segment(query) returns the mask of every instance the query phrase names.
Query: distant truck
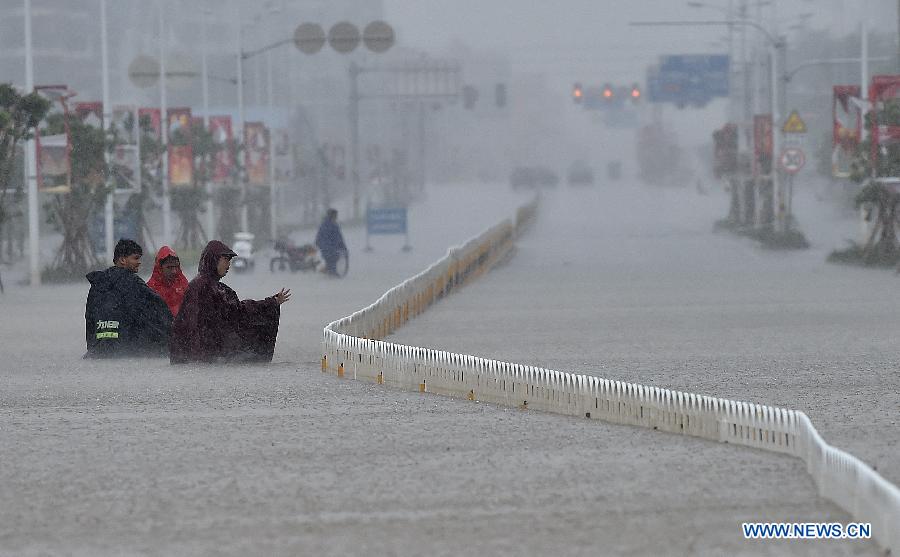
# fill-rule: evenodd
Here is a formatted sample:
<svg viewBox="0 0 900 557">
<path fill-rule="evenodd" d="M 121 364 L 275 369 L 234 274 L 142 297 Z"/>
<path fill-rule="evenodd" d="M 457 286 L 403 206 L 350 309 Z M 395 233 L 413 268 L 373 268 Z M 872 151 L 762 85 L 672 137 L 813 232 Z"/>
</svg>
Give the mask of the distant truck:
<svg viewBox="0 0 900 557">
<path fill-rule="evenodd" d="M 570 186 L 589 186 L 594 184 L 594 173 L 590 166 L 582 161 L 576 161 L 568 168 L 567 181 Z"/>
<path fill-rule="evenodd" d="M 557 174 L 548 168 L 543 166 L 520 166 L 513 169 L 510 175 L 510 184 L 513 189 L 527 188 L 528 189 L 535 189 L 545 187 L 556 187 L 559 181 Z"/>
</svg>

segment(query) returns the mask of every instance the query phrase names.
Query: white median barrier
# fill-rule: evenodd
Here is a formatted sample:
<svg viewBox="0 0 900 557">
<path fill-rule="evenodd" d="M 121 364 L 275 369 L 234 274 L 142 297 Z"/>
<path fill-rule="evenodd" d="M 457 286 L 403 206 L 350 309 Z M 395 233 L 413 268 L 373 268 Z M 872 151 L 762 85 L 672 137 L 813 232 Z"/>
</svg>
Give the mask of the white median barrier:
<svg viewBox="0 0 900 557">
<path fill-rule="evenodd" d="M 387 342 L 382 339 L 457 288 L 474 279 L 512 254 L 513 242 L 536 217 L 538 198 L 516 210 L 515 220 L 505 220 L 464 243 L 414 277 L 389 290 L 373 304 L 324 327 L 322 371 L 404 389 L 636 426 L 794 455 L 803 459 L 821 495 L 835 502 L 859 522 L 871 522 L 873 538 L 883 549 L 900 552 L 900 490 L 857 458 L 826 443 L 803 412 L 516 364 L 454 353 Z"/>
</svg>

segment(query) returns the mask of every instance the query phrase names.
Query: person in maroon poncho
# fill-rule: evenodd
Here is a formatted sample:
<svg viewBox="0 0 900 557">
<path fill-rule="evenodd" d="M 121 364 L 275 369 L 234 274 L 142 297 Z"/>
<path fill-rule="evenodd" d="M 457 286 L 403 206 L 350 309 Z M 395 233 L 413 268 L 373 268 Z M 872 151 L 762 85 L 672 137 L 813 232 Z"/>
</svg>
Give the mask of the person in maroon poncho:
<svg viewBox="0 0 900 557">
<path fill-rule="evenodd" d="M 219 281 L 229 272 L 230 260 L 237 255 L 221 241 L 213 240 L 208 243 L 201 256 L 196 277 L 190 281 L 178 314 L 173 324 L 170 346 L 170 362 L 174 364 L 192 362 L 270 362 L 273 356 L 280 316 L 280 305 L 289 300 L 291 296 L 290 290 L 283 289 L 278 293 L 262 300 L 239 300 L 234 290 Z"/>
<path fill-rule="evenodd" d="M 151 277 L 147 284 L 152 289 L 163 299 L 174 317 L 177 316 L 184 295 L 189 283 L 181 269 L 180 260 L 174 250 L 168 246 L 162 246 L 157 254 Z"/>
</svg>

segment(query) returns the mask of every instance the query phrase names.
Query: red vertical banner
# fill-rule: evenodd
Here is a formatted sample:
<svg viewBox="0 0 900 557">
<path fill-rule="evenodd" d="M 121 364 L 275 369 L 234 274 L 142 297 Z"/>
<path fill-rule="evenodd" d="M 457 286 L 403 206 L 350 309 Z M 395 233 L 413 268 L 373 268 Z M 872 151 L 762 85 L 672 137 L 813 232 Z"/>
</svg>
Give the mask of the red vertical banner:
<svg viewBox="0 0 900 557">
<path fill-rule="evenodd" d="M 41 191 L 51 193 L 68 193 L 70 189 L 70 182 L 69 139 L 67 134 L 45 135 L 36 134 L 36 143 L 38 167 L 37 177 L 38 181 L 38 187 Z"/>
<path fill-rule="evenodd" d="M 248 183 L 254 185 L 268 185 L 268 131 L 262 122 L 246 122 L 244 132 L 244 140 L 246 168 Z"/>
<path fill-rule="evenodd" d="M 75 114 L 82 122 L 95 128 L 102 129 L 103 125 L 103 107 L 102 102 L 96 101 L 94 102 L 79 102 L 75 104 L 74 109 Z"/>
<path fill-rule="evenodd" d="M 146 136 L 158 143 L 161 141 L 162 123 L 161 110 L 158 108 L 139 108 L 138 112 L 138 116 L 140 124 L 140 132 L 144 138 L 144 125 L 147 129 Z M 162 155 L 151 157 L 148 155 L 145 160 L 146 169 L 150 175 L 157 179 L 161 179 Z M 142 145 L 142 151 L 147 152 L 149 147 Z"/>
<path fill-rule="evenodd" d="M 138 114 L 140 121 L 145 121 L 148 123 L 151 137 L 158 141 L 161 139 L 161 132 L 162 128 L 161 123 L 161 111 L 157 108 L 140 108 Z"/>
<path fill-rule="evenodd" d="M 211 116 L 209 119 L 210 132 L 213 140 L 219 147 L 215 155 L 215 160 L 212 172 L 212 181 L 222 183 L 228 181 L 232 174 L 234 167 L 233 135 L 231 117 L 229 116 Z"/>
<path fill-rule="evenodd" d="M 117 188 L 121 190 L 130 190 L 137 191 L 140 181 L 140 163 L 137 140 L 137 112 L 134 106 L 115 106 L 112 111 L 110 127 L 114 134 L 116 142 L 111 163 L 111 168 Z"/>
<path fill-rule="evenodd" d="M 188 186 L 193 184 L 193 160 L 192 147 L 189 145 L 170 145 L 168 149 L 169 165 L 168 169 L 169 183 L 173 186 Z"/>
<path fill-rule="evenodd" d="M 194 149 L 199 136 L 197 134 L 201 133 L 205 128 L 204 122 L 202 117 L 192 116 L 190 120 L 191 137 L 194 179 L 199 183 L 203 180 L 208 181 L 210 169 L 207 164 L 202 155 L 198 150 Z"/>
<path fill-rule="evenodd" d="M 173 108 L 168 110 L 167 118 L 168 132 L 168 143 L 178 145 L 183 145 L 190 144 L 191 108 Z"/>
<path fill-rule="evenodd" d="M 842 178 L 846 178 L 851 175 L 850 168 L 851 163 L 862 136 L 861 88 L 857 85 L 835 85 L 833 89 L 833 113 L 832 176 Z"/>
<path fill-rule="evenodd" d="M 753 121 L 754 152 L 753 165 L 753 171 L 754 175 L 769 175 L 772 171 L 773 149 L 773 124 L 771 114 L 764 114 L 760 115 L 755 115 Z"/>
<path fill-rule="evenodd" d="M 878 162 L 879 154 L 883 145 L 900 141 L 900 127 L 890 120 L 883 122 L 879 121 L 879 112 L 885 111 L 889 114 L 891 112 L 885 110 L 888 102 L 895 100 L 900 94 L 900 75 L 875 75 L 872 79 L 869 89 L 869 98 L 871 109 L 870 113 L 872 121 L 871 131 L 870 162 L 872 169 L 878 173 Z"/>
<path fill-rule="evenodd" d="M 115 106 L 112 111 L 112 118 L 111 127 L 120 143 L 134 146 L 137 142 L 138 125 L 137 118 L 137 112 L 134 106 Z"/>
<path fill-rule="evenodd" d="M 272 131 L 270 139 L 273 143 L 274 161 L 274 168 L 275 172 L 274 181 L 278 183 L 290 182 L 293 178 L 294 168 L 293 152 L 291 148 L 290 136 L 287 129 L 281 128 Z"/>
<path fill-rule="evenodd" d="M 47 135 L 46 124 L 42 124 L 35 133 L 37 166 L 37 183 L 40 191 L 51 193 L 67 193 L 71 191 L 71 140 L 68 129 L 68 121 L 71 116 L 64 101 L 72 95 L 65 85 L 35 86 L 35 91 L 43 95 L 50 101 L 52 107 L 60 106 L 66 120 L 65 133 L 51 135 Z"/>
<path fill-rule="evenodd" d="M 168 139 L 168 178 L 171 186 L 189 186 L 193 184 L 193 154 L 191 144 L 191 108 L 174 108 L 167 111 Z"/>
<path fill-rule="evenodd" d="M 833 147 L 840 146 L 848 150 L 853 149 L 859 143 L 862 129 L 862 120 L 860 106 L 852 101 L 860 102 L 861 88 L 857 85 L 838 85 L 833 87 Z"/>
</svg>

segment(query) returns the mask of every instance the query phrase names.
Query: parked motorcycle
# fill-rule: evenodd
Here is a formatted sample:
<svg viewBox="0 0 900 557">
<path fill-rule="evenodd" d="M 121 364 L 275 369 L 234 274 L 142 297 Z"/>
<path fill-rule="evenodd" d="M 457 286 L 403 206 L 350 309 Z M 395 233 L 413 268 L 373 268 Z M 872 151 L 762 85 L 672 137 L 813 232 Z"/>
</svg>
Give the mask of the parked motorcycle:
<svg viewBox="0 0 900 557">
<path fill-rule="evenodd" d="M 306 244 L 298 246 L 289 240 L 285 239 L 280 239 L 275 242 L 274 248 L 277 253 L 270 261 L 270 272 L 289 270 L 292 272 L 315 270 L 320 262 L 316 256 L 318 252 L 317 248 L 311 244 Z"/>
<path fill-rule="evenodd" d="M 239 232 L 234 234 L 234 242 L 231 249 L 237 254 L 231 261 L 231 268 L 238 272 L 252 271 L 255 266 L 255 259 L 253 247 L 253 241 L 255 236 L 251 233 L 245 232 Z"/>
</svg>

